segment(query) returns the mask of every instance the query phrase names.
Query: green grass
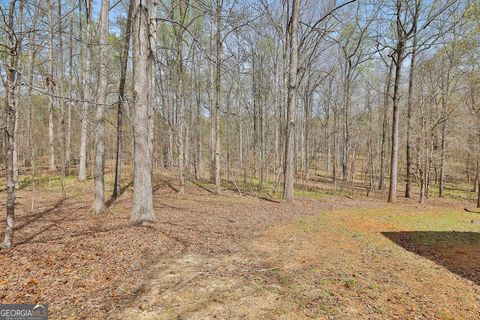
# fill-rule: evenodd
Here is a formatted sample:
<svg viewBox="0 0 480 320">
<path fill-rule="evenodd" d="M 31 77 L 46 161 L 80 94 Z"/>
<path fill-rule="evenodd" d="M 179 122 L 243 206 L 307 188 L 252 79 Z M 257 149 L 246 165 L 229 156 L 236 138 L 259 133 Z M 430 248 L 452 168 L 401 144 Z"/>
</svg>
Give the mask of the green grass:
<svg viewBox="0 0 480 320">
<path fill-rule="evenodd" d="M 383 307 L 379 306 L 374 306 L 373 308 L 374 312 L 381 315 L 385 315 L 386 313 L 385 309 Z"/>
<path fill-rule="evenodd" d="M 466 212 L 462 209 L 442 209 L 438 208 L 425 210 L 417 210 L 414 208 L 409 209 L 395 208 L 383 208 L 379 209 L 362 210 L 361 214 L 388 224 L 402 228 L 410 231 L 472 231 L 476 232 L 480 231 L 480 226 L 471 223 L 472 220 L 479 219 L 480 215 Z"/>
<path fill-rule="evenodd" d="M 19 184 L 20 184 L 20 188 L 30 187 L 34 182 L 36 187 L 51 189 L 56 189 L 61 188 L 62 184 L 62 175 L 43 175 L 34 177 L 30 176 L 25 176 L 21 177 Z M 63 182 L 65 186 L 69 184 L 73 183 L 77 181 L 77 177 L 73 175 L 63 177 Z"/>
<path fill-rule="evenodd" d="M 475 213 L 468 213 L 461 209 L 454 209 L 430 208 L 423 210 L 418 210 L 414 208 L 392 208 L 369 209 L 360 210 L 356 209 L 348 210 L 349 214 L 358 215 L 363 219 L 368 220 L 373 220 L 386 225 L 385 230 L 378 230 L 380 231 L 407 232 L 410 242 L 425 246 L 454 246 L 475 243 L 480 240 L 480 225 L 471 223 L 472 220 L 480 220 L 480 215 Z M 360 230 L 343 230 L 352 234 L 352 238 L 359 240 L 368 241 L 367 236 Z"/>
</svg>

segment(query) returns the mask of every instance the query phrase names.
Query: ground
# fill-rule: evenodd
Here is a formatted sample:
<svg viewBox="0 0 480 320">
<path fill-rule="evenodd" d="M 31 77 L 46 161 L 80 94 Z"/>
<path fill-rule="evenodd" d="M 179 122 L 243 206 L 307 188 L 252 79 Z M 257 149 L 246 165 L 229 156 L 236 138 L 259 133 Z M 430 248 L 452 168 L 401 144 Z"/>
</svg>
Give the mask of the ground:
<svg viewBox="0 0 480 320">
<path fill-rule="evenodd" d="M 72 177 L 65 180 L 66 198 L 60 191 L 61 182 L 57 177 L 24 182 L 17 198 L 17 224 L 13 249 L 0 251 L 0 303 L 48 303 L 52 319 L 382 319 L 480 319 L 480 214 L 464 212 L 463 207 L 470 204 L 454 200 L 431 200 L 421 206 L 414 200 L 402 200 L 395 206 L 387 204 L 382 196 L 335 193 L 321 188 L 298 192 L 295 204 L 289 205 L 270 198 L 229 191 L 220 196 L 210 193 L 211 185 L 204 182 L 190 183 L 185 195 L 178 194 L 175 176 L 161 174 L 156 177 L 154 202 L 157 221 L 150 227 L 132 227 L 128 225 L 133 186 L 125 179 L 121 197 L 108 203 L 109 211 L 98 217 L 91 212 L 91 180 L 81 184 Z M 3 216 L 0 225 L 6 224 Z"/>
</svg>

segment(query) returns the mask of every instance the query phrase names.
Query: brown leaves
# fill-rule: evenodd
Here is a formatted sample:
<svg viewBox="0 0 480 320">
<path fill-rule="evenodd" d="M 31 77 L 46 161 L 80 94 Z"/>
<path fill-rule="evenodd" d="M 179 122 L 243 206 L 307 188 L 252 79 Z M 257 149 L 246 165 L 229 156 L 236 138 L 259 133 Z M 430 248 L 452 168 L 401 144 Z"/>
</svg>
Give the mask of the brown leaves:
<svg viewBox="0 0 480 320">
<path fill-rule="evenodd" d="M 185 196 L 170 192 L 167 184 L 157 190 L 154 196 L 154 204 L 158 219 L 153 228 L 130 227 L 129 222 L 132 199 L 132 192 L 126 192 L 110 206 L 110 214 L 99 216 L 90 213 L 91 194 L 91 183 L 69 184 L 68 194 L 74 196 L 64 201 L 60 190 L 35 190 L 35 209 L 31 211 L 31 191 L 24 189 L 17 190 L 19 202 L 16 211 L 16 220 L 18 228 L 15 233 L 15 246 L 13 250 L 0 252 L 0 303 L 9 303 L 20 300 L 49 302 L 52 318 L 109 318 L 108 312 L 130 300 L 148 279 L 149 272 L 163 257 L 172 256 L 191 250 L 202 252 L 230 252 L 236 250 L 240 239 L 251 236 L 273 224 L 289 219 L 298 214 L 310 213 L 321 209 L 318 205 L 307 207 L 302 205 L 300 199 L 298 210 L 250 197 L 224 196 L 218 197 L 198 188 L 190 188 Z M 5 224 L 4 216 L 0 215 L 0 226 Z M 175 184 L 177 180 L 171 179 L 168 184 Z M 155 180 L 156 185 L 162 184 Z"/>
</svg>

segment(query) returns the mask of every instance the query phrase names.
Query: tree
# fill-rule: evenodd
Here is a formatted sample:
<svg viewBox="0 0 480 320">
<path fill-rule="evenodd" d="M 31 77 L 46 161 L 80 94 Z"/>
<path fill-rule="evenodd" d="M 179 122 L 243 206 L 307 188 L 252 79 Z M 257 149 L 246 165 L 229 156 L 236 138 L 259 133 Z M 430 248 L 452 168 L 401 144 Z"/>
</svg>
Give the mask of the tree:
<svg viewBox="0 0 480 320">
<path fill-rule="evenodd" d="M 215 154 L 215 192 L 220 195 L 221 189 L 221 179 L 220 156 L 220 114 L 221 86 L 222 42 L 221 36 L 222 24 L 222 10 L 223 0 L 216 0 L 216 9 L 215 13 L 216 21 L 216 26 L 215 41 L 216 45 L 215 50 L 216 55 L 215 62 L 215 90 L 214 113 L 214 134 L 215 148 L 214 146 Z"/>
<path fill-rule="evenodd" d="M 397 0 L 395 13 L 396 19 L 396 45 L 392 56 L 392 60 L 395 65 L 395 69 L 393 89 L 392 131 L 390 175 L 389 196 L 387 201 L 392 203 L 396 202 L 397 190 L 398 166 L 399 127 L 399 110 L 400 88 L 400 83 L 402 72 L 403 63 L 405 56 L 405 49 L 406 43 L 411 36 L 417 32 L 416 22 L 408 26 L 407 23 L 411 21 L 408 18 L 411 13 L 414 21 L 418 21 L 418 16 L 420 12 L 421 0 L 415 0 L 413 6 L 411 6 L 409 1 L 401 0 Z"/>
<path fill-rule="evenodd" d="M 48 129 L 49 169 L 51 172 L 56 170 L 55 158 L 54 123 L 54 117 L 55 91 L 56 82 L 54 78 L 54 50 L 55 52 L 54 43 L 54 23 L 53 19 L 54 11 L 55 4 L 53 0 L 50 0 L 49 3 L 48 19 L 49 33 L 49 40 L 48 63 L 48 75 L 45 80 L 45 84 L 47 88 L 49 94 L 48 117 Z"/>
<path fill-rule="evenodd" d="M 94 203 L 93 207 L 96 214 L 101 213 L 105 211 L 106 207 L 105 203 L 104 178 L 105 156 L 105 106 L 107 99 L 108 92 L 107 65 L 108 57 L 107 42 L 109 22 L 109 17 L 108 13 L 109 9 L 109 0 L 102 0 L 102 4 L 100 16 L 100 25 L 99 56 L 99 80 L 97 96 L 97 109 L 95 135 L 95 157 L 94 180 Z"/>
<path fill-rule="evenodd" d="M 133 113 L 134 145 L 134 191 L 132 212 L 130 222 L 133 224 L 143 224 L 153 222 L 155 218 L 153 207 L 152 172 L 152 151 L 150 139 L 151 122 L 148 118 L 153 116 L 153 105 L 154 101 L 151 89 L 152 74 L 154 70 L 155 60 L 155 43 L 151 36 L 155 31 L 152 28 L 152 20 L 156 19 L 155 13 L 157 4 L 156 0 L 133 0 L 132 29 L 131 33 L 133 37 L 132 45 L 134 94 Z"/>
<path fill-rule="evenodd" d="M 17 99 L 15 95 L 18 60 L 19 56 L 17 50 L 19 45 L 15 27 L 15 14 L 16 0 L 11 0 L 9 4 L 8 14 L 5 18 L 4 12 L 2 11 L 4 18 L 8 19 L 4 26 L 4 30 L 7 38 L 6 44 L 2 44 L 3 52 L 8 56 L 4 66 L 6 74 L 4 85 L 6 93 L 5 98 L 5 109 L 4 114 L 5 124 L 4 128 L 5 156 L 5 164 L 7 185 L 6 224 L 6 229 L 4 239 L 0 247 L 8 249 L 12 246 L 14 229 L 15 197 L 14 160 L 13 155 L 15 140 L 15 127 L 16 119 Z"/>
<path fill-rule="evenodd" d="M 82 98 L 83 98 L 81 114 L 81 130 L 79 156 L 79 164 L 78 175 L 80 181 L 85 181 L 87 177 L 86 167 L 87 163 L 87 149 L 88 127 L 89 102 L 91 98 L 91 91 L 90 87 L 91 83 L 91 62 L 92 48 L 91 50 L 93 36 L 91 19 L 92 11 L 92 0 L 87 0 L 85 9 L 86 29 L 86 44 L 82 46 L 81 56 L 83 57 L 82 72 L 82 89 L 83 93 Z M 83 36 L 82 31 L 84 30 L 80 30 L 80 35 Z M 82 14 L 80 11 L 79 18 Z M 82 8 L 80 4 L 79 9 Z"/>
<path fill-rule="evenodd" d="M 287 203 L 292 203 L 294 199 L 294 148 L 295 126 L 295 103 L 297 87 L 297 81 L 298 49 L 298 37 L 299 5 L 300 0 L 293 0 L 292 11 L 290 19 L 289 28 L 290 42 L 289 46 L 290 54 L 287 94 L 287 101 L 285 139 L 285 147 L 284 182 L 284 188 L 283 197 Z"/>
<path fill-rule="evenodd" d="M 133 0 L 129 0 L 127 19 L 123 32 L 124 38 L 124 43 L 121 55 L 121 65 L 117 106 L 117 131 L 116 142 L 115 165 L 115 171 L 114 186 L 112 196 L 112 198 L 117 198 L 121 192 L 121 162 L 122 142 L 123 136 L 122 132 L 123 128 L 123 112 L 125 100 L 125 87 L 127 71 L 129 51 L 130 47 L 131 24 L 133 7 Z"/>
</svg>

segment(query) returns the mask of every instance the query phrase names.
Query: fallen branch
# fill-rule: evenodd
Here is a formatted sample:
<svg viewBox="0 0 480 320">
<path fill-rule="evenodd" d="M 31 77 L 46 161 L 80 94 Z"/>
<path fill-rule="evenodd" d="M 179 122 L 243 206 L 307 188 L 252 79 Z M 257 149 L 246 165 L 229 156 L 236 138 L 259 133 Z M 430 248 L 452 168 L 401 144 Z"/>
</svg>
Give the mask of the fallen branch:
<svg viewBox="0 0 480 320">
<path fill-rule="evenodd" d="M 475 213 L 480 214 L 480 212 L 467 209 L 468 208 L 464 208 L 465 211 L 471 213 Z"/>
<path fill-rule="evenodd" d="M 238 192 L 242 197 L 243 195 L 237 184 L 235 180 L 233 180 L 233 182 Z"/>
</svg>

